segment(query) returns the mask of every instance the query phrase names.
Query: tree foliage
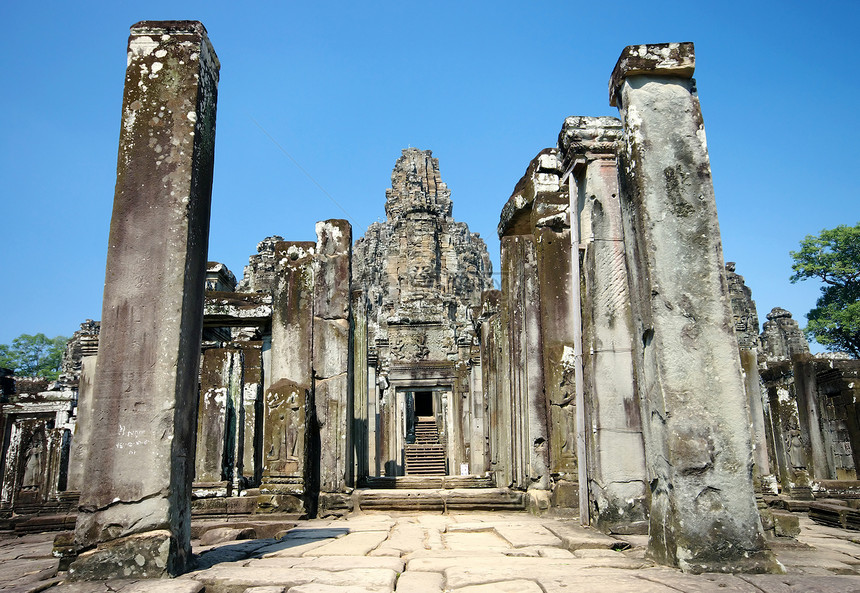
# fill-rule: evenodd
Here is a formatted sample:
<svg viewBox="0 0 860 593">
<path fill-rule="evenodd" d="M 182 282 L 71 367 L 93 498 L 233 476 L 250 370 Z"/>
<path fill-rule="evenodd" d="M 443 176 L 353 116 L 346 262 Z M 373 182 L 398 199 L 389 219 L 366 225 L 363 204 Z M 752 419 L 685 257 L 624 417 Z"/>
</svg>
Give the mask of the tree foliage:
<svg viewBox="0 0 860 593">
<path fill-rule="evenodd" d="M 17 376 L 35 376 L 47 378 L 53 380 L 57 379 L 61 370 L 62 358 L 68 338 L 61 336 L 50 338 L 41 333 L 35 335 L 23 334 L 14 339 L 11 345 L 4 344 L 0 345 L 0 367 L 13 369 Z"/>
<path fill-rule="evenodd" d="M 831 351 L 846 351 L 856 358 L 860 358 L 860 222 L 854 226 L 840 225 L 833 229 L 823 229 L 819 235 L 810 235 L 801 241 L 799 251 L 789 252 L 794 261 L 792 268 L 794 273 L 791 277 L 792 283 L 816 277 L 824 283 L 815 307 L 807 314 L 808 324 L 805 330 L 806 334 Z"/>
</svg>

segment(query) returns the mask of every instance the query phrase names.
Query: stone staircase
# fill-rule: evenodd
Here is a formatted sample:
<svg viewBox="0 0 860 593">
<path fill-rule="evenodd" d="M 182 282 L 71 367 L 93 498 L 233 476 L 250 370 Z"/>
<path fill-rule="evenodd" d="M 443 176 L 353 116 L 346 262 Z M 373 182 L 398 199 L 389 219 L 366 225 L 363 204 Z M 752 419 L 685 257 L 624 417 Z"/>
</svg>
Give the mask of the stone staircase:
<svg viewBox="0 0 860 593">
<path fill-rule="evenodd" d="M 526 504 L 524 493 L 506 488 L 486 488 L 476 487 L 431 489 L 425 488 L 417 489 L 398 487 L 383 489 L 356 489 L 354 499 L 356 510 L 369 511 L 434 511 L 438 512 L 461 511 L 524 511 Z"/>
<path fill-rule="evenodd" d="M 395 476 L 365 477 L 352 498 L 357 509 L 383 511 L 459 511 L 463 510 L 502 511 L 523 511 L 525 507 L 524 493 L 506 488 L 497 488 L 492 474 L 474 475 L 447 475 L 445 444 L 441 443 L 434 416 L 418 416 L 415 428 L 415 443 L 405 444 L 405 475 Z"/>
<path fill-rule="evenodd" d="M 435 419 L 431 416 L 417 418 L 415 429 L 416 442 L 405 446 L 405 475 L 422 475 L 427 476 L 436 475 L 443 476 L 447 474 L 446 467 L 445 447 L 440 441 Z"/>
</svg>

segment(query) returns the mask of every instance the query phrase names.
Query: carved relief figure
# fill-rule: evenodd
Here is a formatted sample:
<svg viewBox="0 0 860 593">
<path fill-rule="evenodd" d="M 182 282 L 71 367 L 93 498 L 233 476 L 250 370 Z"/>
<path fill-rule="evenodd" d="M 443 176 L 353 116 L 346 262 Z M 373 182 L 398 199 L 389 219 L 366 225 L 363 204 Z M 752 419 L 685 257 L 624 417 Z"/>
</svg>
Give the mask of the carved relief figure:
<svg viewBox="0 0 860 593">
<path fill-rule="evenodd" d="M 34 491 L 38 490 L 41 482 L 44 452 L 43 438 L 40 432 L 35 432 L 31 438 L 24 456 L 25 466 L 21 484 L 21 491 Z"/>
<path fill-rule="evenodd" d="M 276 420 L 273 427 L 273 434 L 272 445 L 267 456 L 268 460 L 291 461 L 297 460 L 297 447 L 299 432 L 295 422 L 291 421 L 291 416 L 295 417 L 298 413 L 299 407 L 299 396 L 297 391 L 293 390 L 286 394 L 276 391 L 270 393 L 268 402 L 270 410 L 276 410 Z"/>
</svg>

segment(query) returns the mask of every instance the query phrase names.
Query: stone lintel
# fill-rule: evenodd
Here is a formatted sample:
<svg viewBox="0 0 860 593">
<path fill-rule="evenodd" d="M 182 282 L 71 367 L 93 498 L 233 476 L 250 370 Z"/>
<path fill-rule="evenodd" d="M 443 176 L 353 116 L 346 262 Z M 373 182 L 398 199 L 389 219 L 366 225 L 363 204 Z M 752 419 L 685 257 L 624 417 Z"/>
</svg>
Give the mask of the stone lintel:
<svg viewBox="0 0 860 593">
<path fill-rule="evenodd" d="M 272 295 L 261 293 L 244 293 L 213 291 L 207 291 L 205 295 L 204 310 L 204 327 L 231 327 L 266 326 L 271 322 L 272 310 Z"/>
<path fill-rule="evenodd" d="M 497 231 L 500 238 L 504 236 L 532 234 L 531 212 L 536 196 L 539 192 L 559 192 L 559 182 L 562 172 L 558 148 L 548 148 L 539 152 L 530 162 L 525 173 L 518 182 L 501 212 Z"/>
<path fill-rule="evenodd" d="M 694 44 L 690 42 L 675 43 L 649 44 L 627 46 L 622 52 L 611 75 L 609 83 L 609 98 L 611 106 L 617 106 L 617 91 L 626 78 L 636 75 L 660 76 L 686 78 L 692 78 L 695 68 L 695 61 Z"/>
<path fill-rule="evenodd" d="M 618 140 L 622 137 L 623 130 L 621 122 L 618 118 L 606 116 L 597 117 L 583 116 L 569 116 L 565 120 L 558 137 L 558 147 L 565 172 L 577 158 L 583 158 L 587 160 L 594 160 L 600 158 L 615 158 Z"/>
</svg>

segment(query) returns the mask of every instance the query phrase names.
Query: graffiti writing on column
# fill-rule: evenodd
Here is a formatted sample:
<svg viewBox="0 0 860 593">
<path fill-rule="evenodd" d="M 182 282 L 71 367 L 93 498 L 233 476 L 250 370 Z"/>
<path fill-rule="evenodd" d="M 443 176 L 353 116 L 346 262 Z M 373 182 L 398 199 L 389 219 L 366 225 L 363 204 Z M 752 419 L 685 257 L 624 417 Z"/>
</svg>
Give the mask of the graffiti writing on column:
<svg viewBox="0 0 860 593">
<path fill-rule="evenodd" d="M 132 430 L 120 424 L 118 434 L 120 438 L 115 444 L 115 448 L 121 450 L 128 450 L 130 455 L 135 455 L 137 447 L 146 446 L 152 442 L 145 436 L 146 430 Z"/>
</svg>

